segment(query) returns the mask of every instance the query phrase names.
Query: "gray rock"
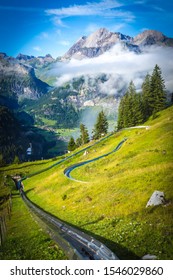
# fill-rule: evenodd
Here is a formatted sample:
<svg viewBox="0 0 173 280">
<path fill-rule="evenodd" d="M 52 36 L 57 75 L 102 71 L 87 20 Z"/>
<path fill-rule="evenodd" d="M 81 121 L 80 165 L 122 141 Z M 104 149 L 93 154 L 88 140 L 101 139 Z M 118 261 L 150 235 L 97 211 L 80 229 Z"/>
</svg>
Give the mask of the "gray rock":
<svg viewBox="0 0 173 280">
<path fill-rule="evenodd" d="M 147 254 L 143 256 L 142 259 L 143 260 L 156 260 L 157 258 L 157 256 L 155 255 Z"/>
<path fill-rule="evenodd" d="M 146 206 L 146 207 L 151 206 L 153 206 L 165 204 L 164 192 L 158 191 L 154 191 L 154 192 L 150 198 Z"/>
<path fill-rule="evenodd" d="M 88 153 L 88 151 L 85 151 L 83 155 L 86 156 Z"/>
</svg>

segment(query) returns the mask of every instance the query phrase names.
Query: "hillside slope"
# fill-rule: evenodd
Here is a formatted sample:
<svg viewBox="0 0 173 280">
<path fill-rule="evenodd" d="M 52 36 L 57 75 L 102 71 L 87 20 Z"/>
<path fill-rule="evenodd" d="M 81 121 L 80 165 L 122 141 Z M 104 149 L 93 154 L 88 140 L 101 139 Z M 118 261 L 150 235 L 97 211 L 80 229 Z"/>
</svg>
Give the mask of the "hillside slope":
<svg viewBox="0 0 173 280">
<path fill-rule="evenodd" d="M 151 126 L 149 130 L 143 129 L 139 129 L 125 130 L 114 134 L 103 141 L 90 148 L 86 157 L 82 153 L 45 172 L 30 178 L 24 182 L 28 197 L 34 202 L 47 211 L 72 224 L 94 236 L 116 253 L 120 259 L 137 259 L 146 254 L 151 254 L 156 255 L 158 259 L 173 259 L 173 253 L 172 247 L 173 221 L 172 217 L 173 209 L 173 194 L 172 185 L 173 151 L 172 147 L 173 139 L 173 106 L 159 113 L 156 119 L 148 121 L 146 124 Z M 72 181 L 65 177 L 63 172 L 66 167 L 78 162 L 94 158 L 105 153 L 112 151 L 124 137 L 129 138 L 117 152 L 99 160 L 74 170 L 73 175 L 76 179 L 85 181 L 86 183 Z M 164 191 L 167 202 L 165 206 L 152 207 L 146 208 L 146 205 L 154 190 Z M 25 169 L 21 166 L 20 172 L 25 173 Z M 32 173 L 31 169 L 26 172 Z"/>
<path fill-rule="evenodd" d="M 42 81 L 37 78 L 35 74 L 34 68 L 28 65 L 20 63 L 17 59 L 8 56 L 4 53 L 0 53 L 0 104 L 4 106 L 8 106 L 9 108 L 13 108 L 14 106 L 13 102 L 15 102 L 17 108 L 17 103 L 24 99 L 37 99 L 41 96 L 48 92 L 49 85 Z"/>
</svg>

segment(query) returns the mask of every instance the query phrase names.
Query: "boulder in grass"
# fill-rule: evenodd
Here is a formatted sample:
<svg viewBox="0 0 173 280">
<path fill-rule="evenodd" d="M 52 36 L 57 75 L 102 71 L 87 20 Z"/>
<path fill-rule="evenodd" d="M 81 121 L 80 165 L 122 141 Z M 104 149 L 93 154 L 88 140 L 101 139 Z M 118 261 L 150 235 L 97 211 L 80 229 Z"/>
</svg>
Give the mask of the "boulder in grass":
<svg viewBox="0 0 173 280">
<path fill-rule="evenodd" d="M 155 255 L 147 254 L 143 256 L 142 259 L 143 260 L 156 260 L 157 258 L 157 256 Z"/>
<path fill-rule="evenodd" d="M 83 155 L 86 156 L 88 153 L 88 151 L 85 151 Z"/>
<path fill-rule="evenodd" d="M 150 198 L 146 206 L 146 207 L 153 206 L 161 205 L 165 204 L 164 192 L 158 191 L 154 191 L 154 192 Z"/>
</svg>

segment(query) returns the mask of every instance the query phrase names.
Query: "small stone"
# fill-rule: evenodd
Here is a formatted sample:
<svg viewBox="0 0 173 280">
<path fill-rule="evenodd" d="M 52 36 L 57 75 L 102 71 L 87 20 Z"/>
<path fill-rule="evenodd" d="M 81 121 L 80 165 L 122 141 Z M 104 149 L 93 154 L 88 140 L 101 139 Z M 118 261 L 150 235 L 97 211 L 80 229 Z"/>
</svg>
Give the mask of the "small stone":
<svg viewBox="0 0 173 280">
<path fill-rule="evenodd" d="M 154 191 L 154 192 L 150 198 L 146 206 L 146 207 L 151 206 L 153 206 L 165 204 L 165 202 L 164 193 L 160 191 Z"/>
<path fill-rule="evenodd" d="M 86 156 L 88 153 L 88 151 L 85 151 L 83 155 Z"/>
<path fill-rule="evenodd" d="M 157 256 L 155 255 L 147 254 L 143 256 L 142 259 L 143 260 L 156 260 L 157 258 Z"/>
</svg>

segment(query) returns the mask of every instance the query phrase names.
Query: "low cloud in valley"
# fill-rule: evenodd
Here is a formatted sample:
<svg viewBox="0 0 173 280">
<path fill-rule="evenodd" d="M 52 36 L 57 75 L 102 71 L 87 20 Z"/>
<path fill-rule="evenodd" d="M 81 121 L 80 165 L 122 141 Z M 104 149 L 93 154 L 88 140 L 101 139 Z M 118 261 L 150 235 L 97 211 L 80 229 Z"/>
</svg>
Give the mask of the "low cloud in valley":
<svg viewBox="0 0 173 280">
<path fill-rule="evenodd" d="M 153 69 L 156 64 L 158 64 L 162 71 L 162 75 L 165 81 L 166 89 L 173 92 L 173 69 L 172 48 L 166 47 L 151 47 L 143 52 L 144 53 L 137 54 L 124 48 L 122 45 L 118 44 L 109 51 L 103 54 L 98 57 L 80 60 L 72 59 L 70 61 L 62 62 L 58 62 L 55 66 L 51 71 L 50 74 L 56 76 L 57 78 L 56 86 L 60 86 L 69 81 L 75 78 L 82 76 L 86 77 L 86 84 L 87 82 L 87 77 L 94 78 L 101 74 L 106 74 L 107 78 L 105 83 L 99 83 L 99 89 L 102 93 L 111 94 L 115 94 L 119 91 L 128 86 L 129 83 L 132 79 L 137 89 L 140 90 L 142 83 L 144 78 L 147 73 L 151 74 Z"/>
</svg>

